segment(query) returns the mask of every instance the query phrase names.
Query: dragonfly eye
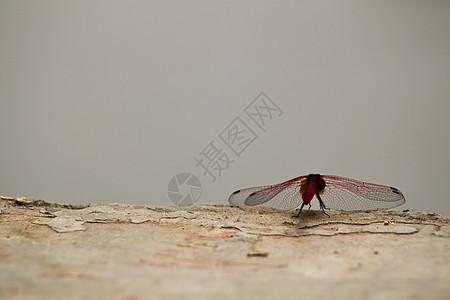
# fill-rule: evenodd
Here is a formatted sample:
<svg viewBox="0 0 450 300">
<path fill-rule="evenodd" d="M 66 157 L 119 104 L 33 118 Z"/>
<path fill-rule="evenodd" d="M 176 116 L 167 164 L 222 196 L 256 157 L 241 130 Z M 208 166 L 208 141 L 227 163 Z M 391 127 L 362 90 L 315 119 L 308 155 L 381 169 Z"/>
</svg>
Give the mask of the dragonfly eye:
<svg viewBox="0 0 450 300">
<path fill-rule="evenodd" d="M 236 194 L 240 192 L 240 190 L 238 190 L 234 192 L 231 194 Z"/>
</svg>

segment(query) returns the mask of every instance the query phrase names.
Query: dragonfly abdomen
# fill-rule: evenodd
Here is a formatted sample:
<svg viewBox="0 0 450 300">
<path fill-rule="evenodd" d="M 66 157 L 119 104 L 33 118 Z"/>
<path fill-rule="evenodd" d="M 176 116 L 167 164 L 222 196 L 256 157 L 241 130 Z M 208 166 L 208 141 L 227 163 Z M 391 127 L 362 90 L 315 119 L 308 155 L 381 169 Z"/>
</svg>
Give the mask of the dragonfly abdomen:
<svg viewBox="0 0 450 300">
<path fill-rule="evenodd" d="M 307 181 L 305 181 L 300 184 L 301 186 L 300 192 L 302 196 L 303 201 L 305 204 L 309 204 L 310 200 L 311 201 L 315 194 L 316 189 L 316 185 L 314 181 L 305 182 Z"/>
</svg>

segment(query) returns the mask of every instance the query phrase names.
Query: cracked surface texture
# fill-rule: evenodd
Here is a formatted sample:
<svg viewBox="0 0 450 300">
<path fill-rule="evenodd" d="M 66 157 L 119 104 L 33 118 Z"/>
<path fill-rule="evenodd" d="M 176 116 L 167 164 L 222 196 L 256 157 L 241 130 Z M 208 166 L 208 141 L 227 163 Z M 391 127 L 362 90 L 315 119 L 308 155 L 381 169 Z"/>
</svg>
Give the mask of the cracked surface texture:
<svg viewBox="0 0 450 300">
<path fill-rule="evenodd" d="M 201 205 L 174 207 L 150 207 L 111 203 L 100 203 L 82 207 L 3 197 L 0 202 L 0 299 L 208 299 L 212 298 L 225 299 L 235 298 L 246 299 L 309 299 L 314 297 L 340 299 L 445 299 L 450 293 L 450 217 L 418 211 L 393 211 L 329 212 L 330 218 L 319 211 L 305 211 L 296 219 L 294 211 L 281 211 L 260 207 L 235 208 L 223 205 Z"/>
</svg>

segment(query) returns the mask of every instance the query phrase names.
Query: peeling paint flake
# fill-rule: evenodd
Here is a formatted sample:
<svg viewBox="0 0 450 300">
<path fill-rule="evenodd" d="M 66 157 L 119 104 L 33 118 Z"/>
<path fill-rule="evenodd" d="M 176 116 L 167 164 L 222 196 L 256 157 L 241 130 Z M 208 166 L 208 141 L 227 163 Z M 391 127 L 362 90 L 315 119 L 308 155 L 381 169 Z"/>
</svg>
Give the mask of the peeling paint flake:
<svg viewBox="0 0 450 300">
<path fill-rule="evenodd" d="M 179 218 L 192 219 L 197 217 L 196 214 L 185 211 L 179 210 L 181 211 L 177 211 L 168 213 L 162 215 L 161 218 Z"/>
<path fill-rule="evenodd" d="M 56 217 L 58 218 L 46 219 L 41 219 L 33 222 L 34 224 L 43 225 L 47 225 L 57 232 L 60 233 L 70 232 L 77 231 L 85 231 L 87 228 L 82 225 L 86 222 L 77 220 L 75 217 Z"/>
<path fill-rule="evenodd" d="M 88 207 L 81 209 L 72 209 L 42 210 L 41 213 L 49 216 L 53 216 L 52 220 L 44 219 L 35 222 L 35 224 L 40 224 L 49 226 L 58 232 L 65 232 L 81 230 L 86 230 L 86 227 L 80 226 L 86 222 L 91 223 L 124 222 L 130 222 L 134 224 L 140 224 L 149 221 L 159 221 L 162 219 L 174 219 L 179 218 L 190 219 L 197 218 L 196 214 L 182 210 L 170 212 L 160 212 L 146 208 L 142 206 L 121 205 L 111 204 L 100 204 L 93 204 Z"/>
<path fill-rule="evenodd" d="M 328 226 L 323 226 L 305 229 L 301 229 L 300 235 L 327 235 L 327 236 L 339 234 L 360 233 L 388 233 L 405 234 L 409 234 L 418 232 L 417 228 L 412 226 L 404 225 L 394 225 L 388 226 L 381 224 L 370 224 L 362 226 L 349 225 L 345 224 L 334 224 L 332 227 Z"/>
</svg>

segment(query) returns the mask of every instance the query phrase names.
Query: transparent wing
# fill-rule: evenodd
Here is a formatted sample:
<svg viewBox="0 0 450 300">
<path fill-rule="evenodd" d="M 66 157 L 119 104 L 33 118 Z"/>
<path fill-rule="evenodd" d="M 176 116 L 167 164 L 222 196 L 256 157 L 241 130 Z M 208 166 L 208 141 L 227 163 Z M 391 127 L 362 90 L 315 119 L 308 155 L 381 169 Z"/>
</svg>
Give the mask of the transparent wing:
<svg viewBox="0 0 450 300">
<path fill-rule="evenodd" d="M 289 210 L 295 208 L 301 204 L 302 200 L 299 190 L 299 182 L 307 176 L 301 176 L 276 185 L 255 187 L 243 189 L 236 191 L 229 197 L 229 204 L 237 206 L 252 206 L 261 205 L 278 209 Z"/>
<path fill-rule="evenodd" d="M 321 198 L 327 208 L 339 210 L 360 210 L 383 209 L 393 208 L 401 205 L 406 202 L 403 195 L 397 188 L 386 186 L 359 181 L 343 177 L 330 175 L 322 175 L 322 178 L 326 181 L 326 186 Z"/>
</svg>

